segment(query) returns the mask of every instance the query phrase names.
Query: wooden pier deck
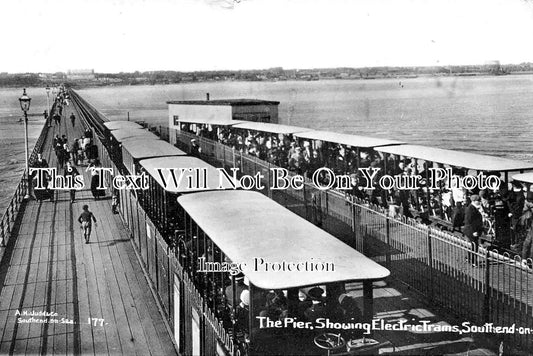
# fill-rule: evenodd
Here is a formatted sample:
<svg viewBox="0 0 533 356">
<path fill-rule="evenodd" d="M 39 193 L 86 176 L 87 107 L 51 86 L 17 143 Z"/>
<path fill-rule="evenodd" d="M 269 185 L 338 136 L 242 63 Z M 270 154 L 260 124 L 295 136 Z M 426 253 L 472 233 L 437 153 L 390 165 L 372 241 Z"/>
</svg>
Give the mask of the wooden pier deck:
<svg viewBox="0 0 533 356">
<path fill-rule="evenodd" d="M 119 216 L 111 213 L 111 199 L 94 200 L 89 189 L 90 179 L 85 166 L 76 167 L 84 176 L 85 188 L 77 193 L 75 202 L 70 204 L 69 191 L 56 191 L 54 202 L 31 200 L 20 214 L 15 228 L 3 255 L 0 266 L 0 355 L 11 354 L 27 354 L 140 355 L 171 355 L 177 353 L 129 238 Z M 51 146 L 54 134 L 67 135 L 69 143 L 83 134 L 78 112 L 75 128 L 68 118 L 73 109 L 71 105 L 64 110 L 60 127 L 55 126 L 49 131 L 43 155 L 52 167 L 56 166 L 56 158 Z M 77 219 L 84 204 L 88 204 L 98 221 L 92 232 L 90 244 L 85 244 Z M 56 313 L 51 317 L 24 315 L 32 312 L 37 313 L 41 312 Z M 50 322 L 42 324 L 42 318 Z"/>
</svg>

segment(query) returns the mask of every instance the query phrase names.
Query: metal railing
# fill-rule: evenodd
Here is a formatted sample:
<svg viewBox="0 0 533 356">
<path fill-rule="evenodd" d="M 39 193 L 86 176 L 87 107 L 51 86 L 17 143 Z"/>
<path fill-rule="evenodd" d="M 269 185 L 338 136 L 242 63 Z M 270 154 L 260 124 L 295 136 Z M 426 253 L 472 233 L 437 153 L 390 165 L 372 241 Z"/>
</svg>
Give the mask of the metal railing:
<svg viewBox="0 0 533 356">
<path fill-rule="evenodd" d="M 129 232 L 142 263 L 153 285 L 161 304 L 163 316 L 169 321 L 170 325 L 176 328 L 176 323 L 181 323 L 179 328 L 182 338 L 188 342 L 180 341 L 178 346 L 179 350 L 185 354 L 191 354 L 193 333 L 190 323 L 194 316 L 198 320 L 204 340 L 203 345 L 204 354 L 216 354 L 222 347 L 230 356 L 235 353 L 233 339 L 209 307 L 183 269 L 174 251 L 166 242 L 156 224 L 151 220 L 142 203 L 133 191 L 119 190 L 119 212 L 126 228 Z M 127 174 L 121 167 L 121 162 L 114 162 L 105 144 L 98 135 L 94 135 L 94 140 L 99 152 L 99 158 L 106 167 L 112 168 L 114 173 L 118 174 L 122 173 Z M 179 282 L 178 288 L 180 295 L 181 311 L 180 320 L 174 320 L 174 300 L 175 276 Z M 94 129 L 90 126 L 95 120 L 91 111 L 86 108 L 81 111 L 81 120 L 84 126 Z M 82 108 L 86 103 L 81 100 L 76 100 L 74 104 Z"/>
<path fill-rule="evenodd" d="M 185 132 L 166 128 L 160 129 L 161 135 L 186 152 L 190 152 L 192 138 L 200 145 L 202 158 L 216 166 L 228 168 L 239 168 L 241 174 L 254 174 L 260 170 L 265 176 L 263 182 L 266 188 L 259 191 L 319 226 L 389 269 L 392 277 L 403 283 L 463 320 L 478 324 L 493 323 L 497 326 L 512 326 L 530 328 L 531 332 L 498 335 L 497 337 L 522 349 L 530 349 L 533 345 L 533 279 L 531 271 L 521 259 L 480 247 L 476 252 L 473 244 L 449 233 L 422 224 L 412 219 L 390 216 L 388 211 L 335 190 L 320 190 L 309 182 L 305 183 L 303 189 L 272 190 L 270 168 L 276 168 L 274 165 L 211 140 Z"/>
<path fill-rule="evenodd" d="M 28 191 L 27 171 L 25 169 L 19 182 L 16 187 L 14 192 L 4 212 L 0 221 L 0 247 L 5 247 L 8 241 L 12 231 L 13 225 L 17 217 L 23 203 L 24 197 Z M 30 168 L 37 158 L 37 154 L 41 151 L 47 136 L 49 128 L 49 122 L 55 109 L 55 103 L 48 118 L 45 122 L 40 134 L 28 159 Z"/>
</svg>

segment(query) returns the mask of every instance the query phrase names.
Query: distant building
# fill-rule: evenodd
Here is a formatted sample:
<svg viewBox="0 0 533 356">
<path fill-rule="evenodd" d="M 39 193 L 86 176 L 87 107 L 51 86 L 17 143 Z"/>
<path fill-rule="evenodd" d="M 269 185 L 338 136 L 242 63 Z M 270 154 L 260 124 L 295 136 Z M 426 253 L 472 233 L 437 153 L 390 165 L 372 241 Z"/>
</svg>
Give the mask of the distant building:
<svg viewBox="0 0 533 356">
<path fill-rule="evenodd" d="M 252 99 L 233 99 L 211 100 L 205 100 L 177 101 L 168 101 L 169 109 L 169 127 L 174 128 L 179 130 L 179 122 L 205 123 L 209 123 L 222 125 L 226 123 L 230 123 L 234 120 L 239 120 L 261 122 L 278 123 L 278 101 L 271 101 Z"/>
<path fill-rule="evenodd" d="M 67 80 L 94 80 L 95 78 L 94 70 L 92 69 L 83 69 L 79 70 L 71 70 L 67 71 Z"/>
</svg>

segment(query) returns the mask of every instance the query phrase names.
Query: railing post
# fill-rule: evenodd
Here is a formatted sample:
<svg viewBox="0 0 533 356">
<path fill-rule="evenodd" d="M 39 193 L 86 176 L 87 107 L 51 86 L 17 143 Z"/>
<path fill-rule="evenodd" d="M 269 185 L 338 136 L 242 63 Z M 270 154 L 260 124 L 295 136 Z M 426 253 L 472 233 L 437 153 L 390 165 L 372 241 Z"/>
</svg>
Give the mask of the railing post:
<svg viewBox="0 0 533 356">
<path fill-rule="evenodd" d="M 308 207 L 306 196 L 306 185 L 304 182 L 303 187 L 303 200 L 305 208 L 305 219 L 308 220 L 309 220 Z M 314 224 L 318 223 L 315 221 L 313 221 Z"/>
<path fill-rule="evenodd" d="M 385 214 L 386 220 L 386 245 L 387 243 L 386 252 L 386 264 L 388 268 L 390 268 L 391 262 L 391 255 L 390 236 L 390 216 L 386 215 Z"/>
<path fill-rule="evenodd" d="M 427 242 L 428 250 L 427 252 L 429 272 L 429 285 L 428 294 L 429 300 L 433 300 L 433 292 L 434 288 L 433 279 L 433 271 L 432 244 L 432 239 L 431 230 L 428 226 L 427 231 Z"/>
<path fill-rule="evenodd" d="M 489 249 L 486 249 L 485 258 L 485 277 L 484 275 L 485 283 L 485 290 L 483 310 L 483 318 L 484 322 L 489 322 L 490 320 L 490 296 L 491 296 L 489 284 L 490 282 L 490 269 L 489 256 L 490 252 Z"/>
</svg>

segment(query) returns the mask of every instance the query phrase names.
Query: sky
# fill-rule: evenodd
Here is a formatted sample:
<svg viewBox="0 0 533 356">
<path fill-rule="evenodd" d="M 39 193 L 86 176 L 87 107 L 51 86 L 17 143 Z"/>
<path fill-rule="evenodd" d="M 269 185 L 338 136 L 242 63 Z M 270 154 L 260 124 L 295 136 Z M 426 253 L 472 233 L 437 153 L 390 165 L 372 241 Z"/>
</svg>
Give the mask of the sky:
<svg viewBox="0 0 533 356">
<path fill-rule="evenodd" d="M 7 0 L 0 3 L 0 41 L 1 47 L 0 72 L 53 72 L 74 69 L 94 69 L 97 73 L 167 70 L 181 71 L 259 69 L 275 67 L 302 68 L 387 66 L 415 66 L 481 64 L 495 59 L 503 63 L 533 62 L 533 1 L 514 0 L 240 0 Z"/>
</svg>

